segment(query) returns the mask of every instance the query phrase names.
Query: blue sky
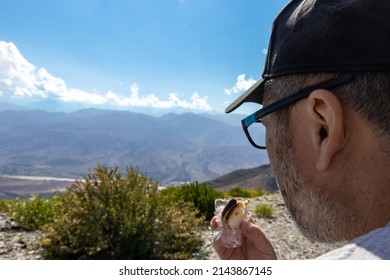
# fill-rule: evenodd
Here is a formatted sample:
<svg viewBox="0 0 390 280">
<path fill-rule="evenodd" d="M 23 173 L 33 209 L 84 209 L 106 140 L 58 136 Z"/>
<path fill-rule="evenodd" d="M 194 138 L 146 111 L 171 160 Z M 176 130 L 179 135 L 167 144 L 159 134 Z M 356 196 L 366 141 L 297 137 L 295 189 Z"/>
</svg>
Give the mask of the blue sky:
<svg viewBox="0 0 390 280">
<path fill-rule="evenodd" d="M 49 110 L 67 110 L 84 107 L 113 108 L 126 110 L 141 109 L 146 112 L 153 108 L 214 111 L 223 112 L 226 105 L 261 76 L 273 18 L 290 1 L 286 0 L 35 0 L 1 0 L 0 5 L 0 102 L 29 105 L 39 104 Z"/>
</svg>

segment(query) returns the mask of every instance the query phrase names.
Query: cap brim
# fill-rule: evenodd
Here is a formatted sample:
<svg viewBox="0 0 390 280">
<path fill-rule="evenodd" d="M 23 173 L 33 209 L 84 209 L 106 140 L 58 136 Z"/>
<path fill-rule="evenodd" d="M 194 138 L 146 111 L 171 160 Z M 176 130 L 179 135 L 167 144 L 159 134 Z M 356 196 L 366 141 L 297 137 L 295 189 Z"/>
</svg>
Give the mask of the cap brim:
<svg viewBox="0 0 390 280">
<path fill-rule="evenodd" d="M 248 102 L 252 102 L 260 104 L 262 104 L 263 100 L 264 86 L 266 79 L 260 79 L 233 102 L 225 109 L 225 113 L 229 113 L 233 111 L 243 104 L 244 103 Z"/>
</svg>

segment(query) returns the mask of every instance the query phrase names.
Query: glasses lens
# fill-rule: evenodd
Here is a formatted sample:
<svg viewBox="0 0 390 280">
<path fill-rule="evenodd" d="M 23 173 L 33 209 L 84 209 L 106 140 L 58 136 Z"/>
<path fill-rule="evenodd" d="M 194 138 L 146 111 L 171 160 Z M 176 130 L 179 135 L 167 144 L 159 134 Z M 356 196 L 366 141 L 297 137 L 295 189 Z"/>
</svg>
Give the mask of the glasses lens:
<svg viewBox="0 0 390 280">
<path fill-rule="evenodd" d="M 255 144 L 261 147 L 266 147 L 266 130 L 264 125 L 260 122 L 255 122 L 248 127 L 248 132 L 251 138 Z"/>
</svg>

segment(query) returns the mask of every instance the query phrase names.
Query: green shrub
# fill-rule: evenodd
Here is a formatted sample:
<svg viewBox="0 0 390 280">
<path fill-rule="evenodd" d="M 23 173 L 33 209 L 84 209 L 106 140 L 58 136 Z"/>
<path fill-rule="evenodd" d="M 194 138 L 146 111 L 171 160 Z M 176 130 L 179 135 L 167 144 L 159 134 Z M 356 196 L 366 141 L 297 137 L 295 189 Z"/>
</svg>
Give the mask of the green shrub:
<svg viewBox="0 0 390 280">
<path fill-rule="evenodd" d="M 226 195 L 229 197 L 241 197 L 245 198 L 252 197 L 252 196 L 251 192 L 247 189 L 239 188 L 233 188 L 228 191 L 227 191 Z"/>
<path fill-rule="evenodd" d="M 229 197 L 237 197 L 250 198 L 257 197 L 268 194 L 268 192 L 267 191 L 262 189 L 248 188 L 240 188 L 236 187 L 238 188 L 233 188 L 227 191 L 226 195 Z"/>
<path fill-rule="evenodd" d="M 191 183 L 176 187 L 168 187 L 161 192 L 162 195 L 166 201 L 170 200 L 176 202 L 182 199 L 186 202 L 192 203 L 199 211 L 199 216 L 204 216 L 206 220 L 210 220 L 213 217 L 215 209 L 215 199 L 224 197 L 224 193 L 220 191 L 216 190 L 212 187 L 205 184 L 200 184 L 197 182 L 193 182 L 195 183 Z"/>
<path fill-rule="evenodd" d="M 201 250 L 203 247 L 203 239 L 200 234 L 199 229 L 202 218 L 196 218 L 198 212 L 192 204 L 180 200 L 179 202 L 175 203 L 173 207 L 165 207 L 159 218 L 157 227 L 155 229 L 158 235 L 157 242 L 155 243 L 156 259 L 190 259 L 195 258 L 196 254 L 201 259 L 203 258 Z"/>
<path fill-rule="evenodd" d="M 9 212 L 9 204 L 7 200 L 0 199 L 0 213 Z"/>
<path fill-rule="evenodd" d="M 256 205 L 255 206 L 253 210 L 253 211 L 257 217 L 262 218 L 272 218 L 272 217 L 274 213 L 274 209 L 271 203 L 261 203 Z"/>
<path fill-rule="evenodd" d="M 10 213 L 16 204 L 20 202 L 20 199 L 18 198 L 14 198 L 16 199 L 1 199 L 0 202 L 0 212 L 3 212 Z"/>
<path fill-rule="evenodd" d="M 9 202 L 9 211 L 12 217 L 18 224 L 22 228 L 29 230 L 36 230 L 41 229 L 45 225 L 49 223 L 53 222 L 57 214 L 56 208 L 53 202 L 55 199 L 45 199 L 35 195 L 28 199 L 16 199 Z"/>
<path fill-rule="evenodd" d="M 44 228 L 44 238 L 42 242 L 44 256 L 49 259 L 189 259 L 200 250 L 203 241 L 196 231 L 200 219 L 196 218 L 197 211 L 192 207 L 184 202 L 172 203 L 168 207 L 160 201 L 156 183 L 144 176 L 139 174 L 134 168 L 128 168 L 122 175 L 117 168 L 110 169 L 99 165 L 95 171 L 88 174 L 82 181 L 78 181 L 68 188 L 69 192 L 59 203 L 58 207 L 60 214 L 56 220 Z"/>
<path fill-rule="evenodd" d="M 259 197 L 264 195 L 268 195 L 269 193 L 268 191 L 263 189 L 258 189 L 252 188 L 248 190 L 250 193 L 252 198 L 253 197 Z"/>
</svg>

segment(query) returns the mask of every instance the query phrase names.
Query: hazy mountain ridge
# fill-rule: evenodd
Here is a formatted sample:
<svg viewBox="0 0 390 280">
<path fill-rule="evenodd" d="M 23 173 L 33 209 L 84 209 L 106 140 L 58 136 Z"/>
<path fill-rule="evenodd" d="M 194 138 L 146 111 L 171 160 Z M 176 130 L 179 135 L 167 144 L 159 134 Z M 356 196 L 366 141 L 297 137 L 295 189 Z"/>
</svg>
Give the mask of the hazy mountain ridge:
<svg viewBox="0 0 390 280">
<path fill-rule="evenodd" d="M 111 166 L 133 166 L 152 178 L 163 184 L 178 181 L 207 181 L 238 169 L 255 167 L 268 162 L 266 154 L 257 151 L 249 145 L 242 131 L 237 115 L 216 115 L 187 113 L 181 114 L 169 114 L 159 117 L 126 111 L 85 109 L 69 113 L 52 113 L 36 110 L 0 110 L 0 174 L 19 175 L 33 175 L 67 177 L 77 177 L 85 174 L 99 163 Z"/>
<path fill-rule="evenodd" d="M 251 189 L 249 188 L 262 189 L 272 192 L 278 191 L 278 188 L 275 176 L 270 165 L 264 165 L 252 168 L 236 170 L 212 180 L 205 182 L 209 185 L 217 189 L 220 189 L 226 191 L 233 188 L 244 188 Z"/>
</svg>

